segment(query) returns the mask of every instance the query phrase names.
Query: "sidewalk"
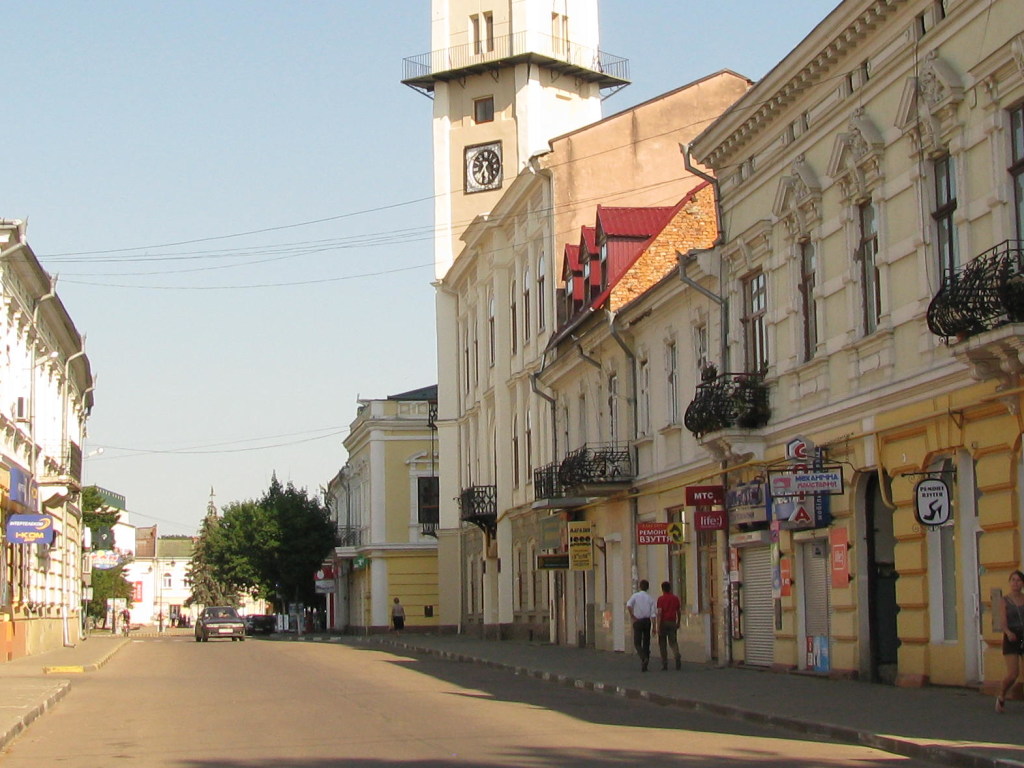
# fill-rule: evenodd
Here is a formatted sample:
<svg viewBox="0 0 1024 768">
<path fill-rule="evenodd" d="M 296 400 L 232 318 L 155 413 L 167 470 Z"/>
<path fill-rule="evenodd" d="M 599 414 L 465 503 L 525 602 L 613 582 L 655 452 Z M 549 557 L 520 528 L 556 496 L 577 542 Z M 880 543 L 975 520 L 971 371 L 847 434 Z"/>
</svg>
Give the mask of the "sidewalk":
<svg viewBox="0 0 1024 768">
<path fill-rule="evenodd" d="M 0 748 L 1 750 L 34 720 L 66 695 L 70 689 L 73 677 L 93 671 L 103 666 L 127 641 L 120 636 L 93 635 L 73 647 L 59 649 L 38 655 L 23 657 L 0 665 Z"/>
<path fill-rule="evenodd" d="M 636 655 L 521 642 L 477 640 L 455 635 L 420 635 L 407 633 L 401 636 L 331 637 L 308 635 L 300 639 L 376 646 L 399 652 L 422 652 L 456 661 L 479 663 L 566 685 L 782 727 L 803 734 L 867 746 L 913 758 L 973 768 L 1021 768 L 1024 764 L 1024 702 L 1008 701 L 1006 715 L 994 714 L 994 699 L 966 689 L 933 687 L 909 689 L 860 682 L 824 679 L 802 674 L 684 664 L 682 671 L 662 671 L 656 648 L 649 673 L 641 673 Z"/>
</svg>

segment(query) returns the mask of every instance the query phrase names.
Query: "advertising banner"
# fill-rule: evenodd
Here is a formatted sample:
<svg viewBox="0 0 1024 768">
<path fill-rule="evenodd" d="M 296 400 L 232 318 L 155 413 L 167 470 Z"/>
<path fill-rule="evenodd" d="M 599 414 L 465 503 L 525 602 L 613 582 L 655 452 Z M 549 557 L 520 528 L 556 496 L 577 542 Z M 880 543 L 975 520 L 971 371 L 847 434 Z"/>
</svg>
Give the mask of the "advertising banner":
<svg viewBox="0 0 1024 768">
<path fill-rule="evenodd" d="M 570 570 L 577 571 L 587 571 L 594 569 L 593 542 L 594 538 L 593 529 L 593 523 L 589 521 L 576 521 L 567 523 L 568 540 L 568 552 L 570 560 Z"/>
<path fill-rule="evenodd" d="M 22 506 L 26 509 L 37 509 L 37 502 L 38 493 L 34 479 L 26 470 L 13 465 L 10 469 L 10 501 Z"/>
<path fill-rule="evenodd" d="M 9 517 L 6 526 L 6 540 L 11 543 L 22 544 L 41 544 L 48 545 L 52 543 L 54 538 L 53 519 L 50 515 L 28 514 L 14 514 Z"/>
<path fill-rule="evenodd" d="M 636 524 L 636 531 L 637 543 L 640 545 L 649 545 L 670 544 L 672 540 L 668 530 L 669 523 L 665 522 L 641 522 Z"/>
</svg>

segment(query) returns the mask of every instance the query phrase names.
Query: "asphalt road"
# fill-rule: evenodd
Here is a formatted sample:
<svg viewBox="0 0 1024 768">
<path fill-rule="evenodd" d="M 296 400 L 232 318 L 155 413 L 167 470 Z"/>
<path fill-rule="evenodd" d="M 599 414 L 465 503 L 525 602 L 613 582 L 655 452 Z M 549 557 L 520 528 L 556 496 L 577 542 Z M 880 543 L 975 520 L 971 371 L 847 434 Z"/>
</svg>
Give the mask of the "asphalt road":
<svg viewBox="0 0 1024 768">
<path fill-rule="evenodd" d="M 221 641 L 198 644 L 185 637 L 133 641 L 101 670 L 76 681 L 70 695 L 26 731 L 0 757 L 2 768 L 93 768 L 111 766 L 195 768 L 314 768 L 406 765 L 421 768 L 456 765 L 596 768 L 640 765 L 739 768 L 770 766 L 847 766 L 908 768 L 925 764 L 860 747 L 805 740 L 790 734 L 732 720 L 557 685 L 481 666 L 333 644 L 251 639 L 244 643 Z"/>
</svg>

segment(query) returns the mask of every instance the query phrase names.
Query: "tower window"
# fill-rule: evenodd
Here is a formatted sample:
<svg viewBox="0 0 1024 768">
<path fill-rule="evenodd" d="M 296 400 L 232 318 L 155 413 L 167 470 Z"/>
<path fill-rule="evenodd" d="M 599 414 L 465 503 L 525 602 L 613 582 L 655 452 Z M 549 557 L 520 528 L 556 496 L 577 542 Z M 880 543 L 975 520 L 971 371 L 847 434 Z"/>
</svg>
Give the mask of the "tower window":
<svg viewBox="0 0 1024 768">
<path fill-rule="evenodd" d="M 481 14 L 471 14 L 470 19 L 470 26 L 471 42 L 473 53 L 477 55 L 494 51 L 494 41 L 493 18 L 492 12 L 485 12 Z"/>
<path fill-rule="evenodd" d="M 493 97 L 489 96 L 474 100 L 474 122 L 478 124 L 492 122 L 494 119 L 494 101 Z"/>
</svg>

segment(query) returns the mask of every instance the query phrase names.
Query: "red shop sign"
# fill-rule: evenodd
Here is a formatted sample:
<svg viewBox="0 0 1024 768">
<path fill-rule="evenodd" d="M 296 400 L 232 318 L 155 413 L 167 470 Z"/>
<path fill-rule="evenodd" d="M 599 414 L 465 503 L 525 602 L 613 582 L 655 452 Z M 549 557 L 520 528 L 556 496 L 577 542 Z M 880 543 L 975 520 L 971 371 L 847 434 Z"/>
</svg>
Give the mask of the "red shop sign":
<svg viewBox="0 0 1024 768">
<path fill-rule="evenodd" d="M 694 517 L 694 526 L 695 530 L 724 530 L 728 528 L 728 517 L 725 509 L 714 509 L 710 507 L 700 506 L 695 510 Z"/>
<path fill-rule="evenodd" d="M 702 486 L 687 486 L 685 490 L 685 504 L 688 506 L 701 506 L 724 505 L 725 501 L 725 495 L 724 486 L 720 485 L 704 485 Z"/>
</svg>

